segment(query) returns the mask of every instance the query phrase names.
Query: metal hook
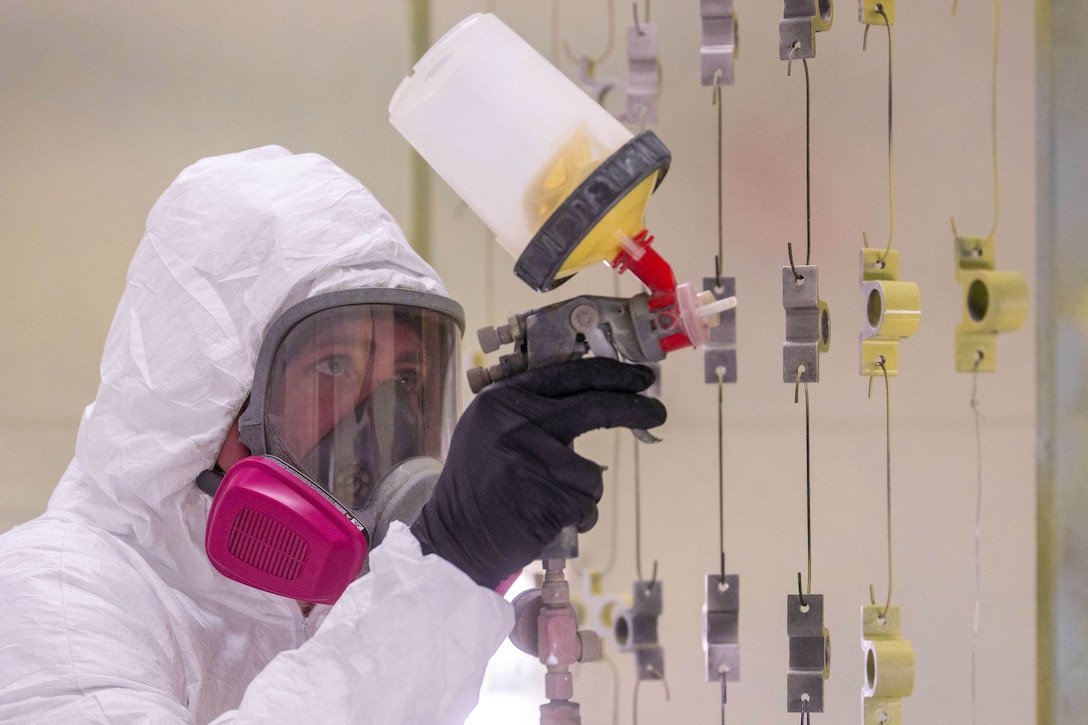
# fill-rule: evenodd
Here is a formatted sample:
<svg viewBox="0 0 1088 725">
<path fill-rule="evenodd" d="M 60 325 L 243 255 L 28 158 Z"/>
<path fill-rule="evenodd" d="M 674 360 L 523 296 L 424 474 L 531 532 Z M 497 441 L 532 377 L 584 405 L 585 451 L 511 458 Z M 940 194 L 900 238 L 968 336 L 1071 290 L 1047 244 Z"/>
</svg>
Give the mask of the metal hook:
<svg viewBox="0 0 1088 725">
<path fill-rule="evenodd" d="M 712 79 L 712 105 L 720 105 L 721 91 L 720 80 L 722 73 L 721 68 L 715 70 Z"/>
<path fill-rule="evenodd" d="M 648 595 L 652 592 L 657 582 L 658 562 L 656 559 L 653 563 L 652 568 L 651 579 L 649 583 L 644 589 L 644 593 Z M 642 581 L 640 577 L 640 584 Z"/>
<path fill-rule="evenodd" d="M 670 701 L 671 699 L 668 683 L 665 675 L 650 664 L 647 664 L 644 671 L 654 676 L 655 679 L 660 679 L 664 686 L 666 701 Z M 633 698 L 632 719 L 633 725 L 637 725 L 638 721 L 638 696 L 640 684 L 643 678 L 637 676 L 633 692 Z"/>
<path fill-rule="evenodd" d="M 802 364 L 796 367 L 795 391 L 794 400 L 796 405 L 799 401 L 799 390 L 802 376 L 806 370 L 805 366 Z M 807 387 L 806 389 L 806 397 L 807 395 Z"/>
<path fill-rule="evenodd" d="M 795 282 L 799 282 L 803 280 L 803 276 L 798 273 L 795 266 L 792 250 L 792 243 L 789 242 L 787 243 L 788 255 L 791 269 L 794 276 Z"/>
<path fill-rule="evenodd" d="M 801 607 L 804 608 L 809 607 L 804 598 L 804 593 L 802 587 L 802 575 L 799 571 L 797 575 L 799 598 Z"/>
<path fill-rule="evenodd" d="M 811 725 L 811 715 L 807 709 L 808 703 L 809 701 L 803 697 L 801 703 L 800 725 Z"/>
<path fill-rule="evenodd" d="M 586 55 L 578 55 L 573 52 L 567 40 L 563 40 L 564 51 L 570 60 L 575 63 L 580 63 L 581 57 L 586 57 L 589 62 L 590 71 L 591 73 L 595 64 L 603 61 L 610 55 L 613 49 L 614 41 L 615 12 L 614 7 L 614 0 L 608 0 L 607 4 L 608 12 L 608 37 L 606 46 L 604 50 L 599 56 L 593 57 Z"/>
<path fill-rule="evenodd" d="M 787 76 L 791 76 L 792 72 L 792 63 L 794 58 L 800 49 L 800 43 L 796 40 L 791 46 L 789 56 L 787 60 Z"/>
<path fill-rule="evenodd" d="M 635 28 L 639 36 L 643 36 L 644 34 L 639 20 L 638 5 L 637 1 L 632 3 L 632 9 Z M 650 23 L 650 0 L 646 0 L 645 17 L 645 22 Z"/>
<path fill-rule="evenodd" d="M 889 36 L 890 34 L 890 22 L 888 17 L 886 14 L 882 3 L 877 3 L 875 7 L 876 12 L 882 16 L 886 26 L 889 30 Z M 867 51 L 867 42 L 869 30 L 872 25 L 866 24 L 863 34 L 863 51 Z"/>
</svg>

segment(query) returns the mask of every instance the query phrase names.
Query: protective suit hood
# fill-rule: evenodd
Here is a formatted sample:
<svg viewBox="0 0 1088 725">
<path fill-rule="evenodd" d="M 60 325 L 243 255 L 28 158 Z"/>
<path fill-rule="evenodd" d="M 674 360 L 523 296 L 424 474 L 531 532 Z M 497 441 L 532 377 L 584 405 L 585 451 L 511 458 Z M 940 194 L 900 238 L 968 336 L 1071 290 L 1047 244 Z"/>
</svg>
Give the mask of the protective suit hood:
<svg viewBox="0 0 1088 725">
<path fill-rule="evenodd" d="M 314 154 L 294 155 L 282 147 L 270 146 L 200 161 L 182 172 L 151 209 L 144 235 L 128 271 L 126 286 L 105 343 L 98 394 L 82 417 L 73 460 L 48 504 L 50 513 L 75 516 L 116 535 L 136 549 L 167 582 L 194 597 L 208 597 L 256 612 L 282 606 L 282 600 L 225 579 L 208 563 L 202 542 L 210 499 L 193 485 L 196 475 L 214 463 L 226 433 L 249 393 L 259 346 L 267 327 L 285 309 L 318 293 L 357 287 L 393 287 L 447 294 L 433 270 L 411 250 L 396 222 L 358 181 L 326 159 Z"/>
</svg>

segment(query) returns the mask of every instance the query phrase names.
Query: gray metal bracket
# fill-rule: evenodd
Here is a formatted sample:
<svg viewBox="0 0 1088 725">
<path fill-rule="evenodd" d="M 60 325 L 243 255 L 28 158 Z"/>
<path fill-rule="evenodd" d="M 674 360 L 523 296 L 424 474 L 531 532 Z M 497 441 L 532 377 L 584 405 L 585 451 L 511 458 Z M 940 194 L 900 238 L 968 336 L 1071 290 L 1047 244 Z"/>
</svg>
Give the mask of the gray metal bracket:
<svg viewBox="0 0 1088 725">
<path fill-rule="evenodd" d="M 722 682 L 723 704 L 725 700 L 725 681 L 740 681 L 739 610 L 739 575 L 726 575 L 724 585 L 720 575 L 708 574 L 705 579 L 705 590 L 703 636 L 703 644 L 706 660 L 708 682 Z"/>
<path fill-rule="evenodd" d="M 824 683 L 830 674 L 830 637 L 828 629 L 824 625 L 824 613 L 823 596 L 810 594 L 804 597 L 804 605 L 799 595 L 789 595 L 787 603 L 787 632 L 789 639 L 789 667 L 787 675 L 787 712 L 824 712 Z"/>
<path fill-rule="evenodd" d="M 833 0 L 784 0 L 784 11 L 783 18 L 779 23 L 779 47 L 781 60 L 797 60 L 815 57 L 815 33 L 830 30 L 833 22 Z"/>
<path fill-rule="evenodd" d="M 786 319 L 786 341 L 783 345 L 783 382 L 789 383 L 804 382 L 819 382 L 820 353 L 828 351 L 830 344 L 830 318 L 828 305 L 819 298 L 818 268 L 814 265 L 799 265 L 795 267 L 782 267 L 782 296 Z"/>
<path fill-rule="evenodd" d="M 719 382 L 718 370 L 722 370 L 722 382 L 733 383 L 737 381 L 736 322 L 736 308 L 720 313 L 720 324 L 710 329 L 710 338 L 704 347 L 704 381 L 708 384 Z M 722 299 L 736 295 L 735 277 L 723 277 L 719 280 L 713 277 L 703 278 L 703 289 L 712 293 L 716 299 Z"/>
<path fill-rule="evenodd" d="M 714 75 L 718 74 L 718 85 L 733 85 L 735 78 L 735 59 L 738 53 L 739 43 L 739 28 L 732 0 L 700 0 L 700 9 L 702 36 L 702 44 L 700 50 L 701 72 L 701 85 L 706 86 L 714 85 Z"/>
</svg>

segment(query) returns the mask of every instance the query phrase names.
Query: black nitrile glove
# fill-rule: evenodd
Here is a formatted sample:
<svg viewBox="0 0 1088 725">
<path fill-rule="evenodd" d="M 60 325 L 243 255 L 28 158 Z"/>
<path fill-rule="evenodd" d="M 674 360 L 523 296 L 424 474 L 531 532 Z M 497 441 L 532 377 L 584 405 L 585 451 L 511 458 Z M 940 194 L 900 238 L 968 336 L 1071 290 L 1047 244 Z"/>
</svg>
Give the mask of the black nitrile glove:
<svg viewBox="0 0 1088 725">
<path fill-rule="evenodd" d="M 486 387 L 467 408 L 454 430 L 450 450 L 433 495 L 411 528 L 426 553 L 436 553 L 455 565 L 484 587 L 495 588 L 501 581 L 536 558 L 566 525 L 585 533 L 597 522 L 597 504 L 604 490 L 601 467 L 575 453 L 569 444 L 580 434 L 598 428 L 624 427 L 646 429 L 662 424 L 667 414 L 660 401 L 638 394 L 652 384 L 655 375 L 648 367 L 602 358 L 588 358 L 529 371 Z"/>
</svg>

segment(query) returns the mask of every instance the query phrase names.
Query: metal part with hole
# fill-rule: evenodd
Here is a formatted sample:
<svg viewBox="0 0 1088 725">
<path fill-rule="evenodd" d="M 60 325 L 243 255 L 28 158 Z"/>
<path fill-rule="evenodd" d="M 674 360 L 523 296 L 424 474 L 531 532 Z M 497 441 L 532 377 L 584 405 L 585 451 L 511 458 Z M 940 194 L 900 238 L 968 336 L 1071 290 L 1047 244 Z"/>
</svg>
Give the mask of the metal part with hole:
<svg viewBox="0 0 1088 725">
<path fill-rule="evenodd" d="M 719 380 L 718 370 L 723 370 L 722 383 L 735 383 L 737 379 L 736 324 L 736 308 L 723 312 L 719 316 L 720 321 L 717 326 L 711 328 L 709 340 L 704 347 L 704 382 L 708 384 L 717 384 Z M 712 293 L 719 300 L 736 295 L 736 281 L 734 277 L 723 277 L 719 280 L 714 277 L 703 278 L 703 289 Z"/>
<path fill-rule="evenodd" d="M 656 124 L 658 119 L 658 97 L 661 91 L 661 76 L 658 52 L 658 42 L 655 24 L 642 22 L 637 25 L 628 26 L 626 40 L 628 75 L 625 96 L 625 108 L 623 122 L 645 128 Z"/>
<path fill-rule="evenodd" d="M 658 620 L 663 611 L 663 592 L 661 579 L 650 582 L 635 581 L 633 585 L 632 607 L 617 616 L 614 626 L 614 636 L 619 650 L 623 652 L 633 652 L 636 656 L 636 673 L 639 680 L 659 680 L 664 678 L 664 651 L 658 640 Z"/>
<path fill-rule="evenodd" d="M 704 617 L 703 628 L 703 646 L 706 657 L 707 673 L 707 682 L 721 682 L 724 674 L 725 681 L 740 681 L 739 606 L 739 575 L 726 575 L 724 585 L 720 575 L 708 574 L 705 579 Z"/>
<path fill-rule="evenodd" d="M 830 634 L 824 623 L 824 612 L 823 595 L 809 594 L 804 596 L 804 605 L 799 595 L 789 595 L 787 603 L 787 633 L 789 640 L 789 667 L 787 675 L 787 712 L 824 712 L 824 682 L 830 677 Z"/>
<path fill-rule="evenodd" d="M 865 659 L 865 683 L 862 689 L 864 725 L 902 725 L 902 698 L 910 696 L 913 690 L 915 657 L 910 641 L 901 639 L 900 611 L 898 606 L 888 606 L 885 615 L 885 605 L 864 605 L 862 609 L 862 648 Z"/>
<path fill-rule="evenodd" d="M 995 245 L 993 237 L 957 237 L 955 241 L 956 280 L 963 286 L 964 315 L 955 332 L 956 370 L 963 372 L 991 372 L 996 370 L 997 334 L 1019 330 L 1027 318 L 1029 304 L 1027 283 L 1021 273 L 995 270 Z"/>
<path fill-rule="evenodd" d="M 779 47 L 781 60 L 797 60 L 815 57 L 815 33 L 830 30 L 833 22 L 833 0 L 784 0 L 783 18 L 779 23 Z"/>
<path fill-rule="evenodd" d="M 714 75 L 718 74 L 718 85 L 733 85 L 735 78 L 735 59 L 738 53 L 739 41 L 739 29 L 733 5 L 733 0 L 700 0 L 700 8 L 702 39 L 700 51 L 701 73 L 701 85 L 706 86 L 714 85 Z"/>
<path fill-rule="evenodd" d="M 804 382 L 819 382 L 820 353 L 828 351 L 830 344 L 830 318 L 828 305 L 819 298 L 818 268 L 814 265 L 801 265 L 795 267 L 787 266 L 782 268 L 782 294 L 786 320 L 786 341 L 783 345 L 783 382 L 789 383 Z M 798 380 L 798 370 L 802 373 Z"/>
<path fill-rule="evenodd" d="M 920 291 L 915 283 L 899 281 L 899 251 L 893 250 L 862 248 L 861 253 L 861 291 L 865 306 L 860 342 L 860 374 L 866 376 L 895 376 L 898 372 L 899 341 L 914 334 L 917 330 L 921 315 Z"/>
<path fill-rule="evenodd" d="M 858 0 L 858 22 L 868 25 L 895 25 L 895 0 Z"/>
</svg>

